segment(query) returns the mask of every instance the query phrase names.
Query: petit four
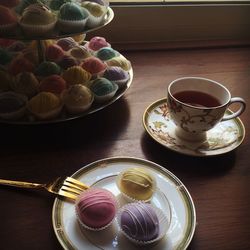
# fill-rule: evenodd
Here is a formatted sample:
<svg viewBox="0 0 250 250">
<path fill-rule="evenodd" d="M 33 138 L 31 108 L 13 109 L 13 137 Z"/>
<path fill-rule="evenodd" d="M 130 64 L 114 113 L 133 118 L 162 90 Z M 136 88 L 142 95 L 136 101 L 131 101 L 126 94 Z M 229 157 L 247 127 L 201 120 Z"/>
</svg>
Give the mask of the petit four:
<svg viewBox="0 0 250 250">
<path fill-rule="evenodd" d="M 40 36 L 45 34 L 48 33 L 54 29 L 56 22 L 56 15 L 52 13 L 50 9 L 45 5 L 41 3 L 36 3 L 30 5 L 26 8 L 24 10 L 21 17 L 20 22 L 19 22 L 21 27 L 28 36 L 36 35 Z"/>
<path fill-rule="evenodd" d="M 60 61 L 60 60 L 63 56 L 64 55 L 64 51 L 59 45 L 55 44 L 52 44 L 48 46 L 45 49 L 45 56 L 47 61 L 57 62 Z"/>
<path fill-rule="evenodd" d="M 53 93 L 58 95 L 62 93 L 66 88 L 67 87 L 66 82 L 61 76 L 57 75 L 51 75 L 43 79 L 40 83 L 40 91 L 49 92 Z"/>
<path fill-rule="evenodd" d="M 80 84 L 74 84 L 62 93 L 62 97 L 66 110 L 71 114 L 76 114 L 81 113 L 89 109 L 92 104 L 94 99 L 93 94 L 87 87 Z"/>
<path fill-rule="evenodd" d="M 14 12 L 10 9 L 4 6 L 1 6 L 0 4 L 0 34 L 4 34 L 2 33 L 7 32 L 14 30 L 16 27 L 18 23 L 18 21 L 17 17 Z"/>
<path fill-rule="evenodd" d="M 70 33 L 77 32 L 83 32 L 86 25 L 87 20 L 88 16 L 88 12 L 77 4 L 72 2 L 67 2 L 62 5 L 59 10 L 58 19 L 58 28 L 63 32 L 72 32 Z"/>
<path fill-rule="evenodd" d="M 87 84 L 91 78 L 91 74 L 82 68 L 83 67 L 77 66 L 72 66 L 63 72 L 62 76 L 67 83 L 68 85 L 79 84 Z"/>
<path fill-rule="evenodd" d="M 129 237 L 135 240 L 145 242 L 153 240 L 157 238 L 159 234 L 159 220 L 156 213 L 151 204 L 140 202 L 137 203 L 131 203 L 127 204 L 122 208 L 119 220 L 122 231 Z"/>
<path fill-rule="evenodd" d="M 78 61 L 73 57 L 69 55 L 63 55 L 62 57 L 57 63 L 61 68 L 65 70 L 73 66 L 74 66 L 78 65 Z"/>
<path fill-rule="evenodd" d="M 47 61 L 43 61 L 45 62 L 40 63 L 36 69 L 35 73 L 40 77 L 45 77 L 56 74 L 59 75 L 60 75 L 61 71 L 61 69 L 59 65 L 54 62 Z"/>
<path fill-rule="evenodd" d="M 39 83 L 35 75 L 31 72 L 21 72 L 15 77 L 15 81 L 13 81 L 10 85 L 13 91 L 20 93 L 30 98 L 37 94 L 39 90 Z"/>
<path fill-rule="evenodd" d="M 97 78 L 90 83 L 90 88 L 93 93 L 94 93 L 96 102 L 105 102 L 111 99 L 115 94 L 118 89 L 118 85 L 112 82 L 107 79 L 103 78 Z"/>
<path fill-rule="evenodd" d="M 123 70 L 128 71 L 131 69 L 131 65 L 130 61 L 125 58 L 121 56 L 117 57 L 115 57 L 111 59 L 106 61 L 107 65 L 110 66 L 118 66 L 122 68 Z"/>
<path fill-rule="evenodd" d="M 96 57 L 104 61 L 106 61 L 118 56 L 119 56 L 119 53 L 112 48 L 110 47 L 104 47 L 100 49 L 96 52 Z"/>
<path fill-rule="evenodd" d="M 27 106 L 28 110 L 36 117 L 39 119 L 43 120 L 50 119 L 54 118 L 58 116 L 62 108 L 62 104 L 60 98 L 54 94 L 49 92 L 40 92 L 29 100 Z"/>
<path fill-rule="evenodd" d="M 125 85 L 128 81 L 130 77 L 127 71 L 126 71 L 119 67 L 115 66 L 110 66 L 112 67 L 107 67 L 107 68 L 104 72 L 102 76 L 103 77 L 111 81 L 116 83 L 119 87 L 124 87 Z"/>
<path fill-rule="evenodd" d="M 92 38 L 91 38 L 89 42 L 88 41 L 87 46 L 90 50 L 95 51 L 97 51 L 102 48 L 105 47 L 111 47 L 111 46 L 106 40 L 104 37 L 100 37 L 96 36 Z"/>
<path fill-rule="evenodd" d="M 117 209 L 117 202 L 114 195 L 109 191 L 105 189 L 99 188 L 90 188 L 82 193 L 77 200 L 75 206 L 76 213 L 79 223 L 84 227 L 88 229 L 98 231 L 96 230 L 101 230 L 105 228 L 110 225 L 115 217 Z"/>
<path fill-rule="evenodd" d="M 99 59 L 93 56 L 91 57 L 89 57 L 82 61 L 81 66 L 81 67 L 87 71 L 93 75 L 91 76 L 96 76 L 98 74 L 102 73 L 107 67 L 107 65 Z"/>
<path fill-rule="evenodd" d="M 66 37 L 68 38 L 62 38 L 57 41 L 56 44 L 60 46 L 64 51 L 68 51 L 72 48 L 78 45 L 76 41 L 71 37 Z"/>
<path fill-rule="evenodd" d="M 34 72 L 35 68 L 34 62 L 33 64 L 30 60 L 29 60 L 23 56 L 19 56 L 13 59 L 8 67 L 9 72 L 13 75 L 17 75 L 18 73 L 25 72 Z"/>
<path fill-rule="evenodd" d="M 117 178 L 117 185 L 121 192 L 125 197 L 129 199 L 136 200 L 149 201 L 153 195 L 155 191 L 156 187 L 156 183 L 155 179 L 151 173 L 147 170 L 143 168 L 130 168 L 120 173 Z"/>
</svg>

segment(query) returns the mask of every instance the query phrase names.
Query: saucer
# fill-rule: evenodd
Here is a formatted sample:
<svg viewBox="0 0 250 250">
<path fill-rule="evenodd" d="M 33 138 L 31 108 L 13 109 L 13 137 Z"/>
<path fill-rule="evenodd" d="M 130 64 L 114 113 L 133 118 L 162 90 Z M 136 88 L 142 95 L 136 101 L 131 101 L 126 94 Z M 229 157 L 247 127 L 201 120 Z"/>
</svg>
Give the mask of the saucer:
<svg viewBox="0 0 250 250">
<path fill-rule="evenodd" d="M 170 117 L 167 105 L 166 98 L 157 101 L 148 106 L 144 113 L 143 118 L 143 124 L 145 129 L 150 136 L 157 142 L 171 150 L 175 151 L 179 153 L 187 155 L 203 157 L 208 156 L 213 156 L 217 155 L 224 154 L 233 150 L 239 146 L 243 142 L 245 135 L 245 130 L 244 126 L 242 122 L 239 118 L 235 118 L 227 121 L 220 122 L 213 128 L 207 132 L 207 140 L 203 142 L 190 142 L 182 140 L 175 135 L 175 128 L 176 126 Z M 228 114 L 232 114 L 232 111 L 228 110 L 225 112 Z"/>
<path fill-rule="evenodd" d="M 83 167 L 73 174 L 72 177 L 81 181 L 90 186 L 105 188 L 114 194 L 119 201 L 120 206 L 125 205 L 127 201 L 121 199 L 122 196 L 119 189 L 116 184 L 118 174 L 128 168 L 141 167 L 151 172 L 156 179 L 157 187 L 150 202 L 153 205 L 166 212 L 171 207 L 171 219 L 169 228 L 166 234 L 158 244 L 152 245 L 151 250 L 167 250 L 180 249 L 185 250 L 189 245 L 195 232 L 196 222 L 196 216 L 195 207 L 192 198 L 187 189 L 184 185 L 175 175 L 165 168 L 153 162 L 138 158 L 128 157 L 114 157 L 99 160 Z M 138 250 L 138 248 L 126 239 L 121 232 L 116 218 L 112 224 L 107 229 L 100 231 L 88 231 L 79 226 L 76 218 L 74 203 L 62 199 L 56 198 L 53 206 L 52 217 L 53 227 L 58 240 L 64 250 L 96 250 L 100 249 L 104 250 Z"/>
</svg>

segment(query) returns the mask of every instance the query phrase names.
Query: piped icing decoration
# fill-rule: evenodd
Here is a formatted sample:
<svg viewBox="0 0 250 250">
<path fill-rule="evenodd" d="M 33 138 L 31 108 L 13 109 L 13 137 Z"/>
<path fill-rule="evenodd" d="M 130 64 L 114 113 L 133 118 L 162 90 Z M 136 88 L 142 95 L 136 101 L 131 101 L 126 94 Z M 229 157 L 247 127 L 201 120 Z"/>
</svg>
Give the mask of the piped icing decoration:
<svg viewBox="0 0 250 250">
<path fill-rule="evenodd" d="M 30 100 L 28 104 L 31 111 L 32 111 L 35 113 L 45 113 L 51 110 L 56 108 L 60 105 L 60 101 L 58 97 L 57 98 L 54 94 L 47 92 L 40 92 L 39 94 L 35 96 Z"/>
<path fill-rule="evenodd" d="M 83 67 L 77 66 L 73 66 L 64 71 L 64 72 L 62 76 L 67 83 L 68 85 L 79 84 L 87 84 L 91 78 L 91 74 L 82 68 Z"/>
<path fill-rule="evenodd" d="M 125 70 L 125 71 L 129 71 L 131 69 L 131 65 L 130 61 L 123 57 L 119 56 L 120 57 L 115 57 L 111 59 L 106 61 L 107 65 L 110 66 L 118 66 Z"/>
<path fill-rule="evenodd" d="M 50 4 L 49 5 L 50 8 L 55 11 L 58 11 L 62 5 L 66 3 L 72 1 L 70 0 L 51 0 Z"/>
<path fill-rule="evenodd" d="M 25 24 L 40 25 L 46 25 L 56 21 L 56 17 L 50 10 L 47 6 L 40 3 L 30 4 L 27 8 L 24 9 L 20 22 Z"/>
<path fill-rule="evenodd" d="M 71 20 L 73 21 L 86 19 L 87 17 L 87 15 L 85 11 L 78 5 L 74 3 L 70 2 L 66 3 L 65 3 L 60 7 L 59 18 L 66 20 Z"/>
<path fill-rule="evenodd" d="M 141 200 L 146 201 L 150 200 L 152 196 L 154 193 L 156 184 L 155 182 L 155 178 L 146 170 L 142 168 L 131 168 L 127 170 L 126 170 L 120 174 L 119 174 L 117 182 L 117 184 L 121 192 L 126 195 L 126 196 L 135 200 Z"/>
<path fill-rule="evenodd" d="M 52 93 L 48 92 L 40 92 L 29 100 L 27 106 L 28 110 L 36 117 L 39 119 L 44 120 L 54 118 L 59 115 L 60 112 L 62 108 L 62 104 L 60 98 L 56 95 Z"/>
<path fill-rule="evenodd" d="M 109 6 L 109 2 L 105 0 L 91 0 L 91 2 L 96 3 L 103 6 Z"/>
<path fill-rule="evenodd" d="M 56 74 L 59 75 L 61 73 L 61 69 L 55 62 L 45 61 L 41 63 L 40 63 L 37 68 L 36 70 L 36 74 L 39 76 L 43 76 L 44 77 Z"/>
<path fill-rule="evenodd" d="M 8 8 L 1 5 L 0 6 L 0 27 L 4 25 L 8 25 L 14 23 L 18 22 L 17 21 L 17 18 L 13 12 Z"/>
<path fill-rule="evenodd" d="M 27 36 L 37 36 L 35 35 L 41 36 L 47 34 L 53 30 L 56 24 L 57 20 L 56 15 L 53 13 L 51 11 L 47 6 L 40 3 L 35 3 L 25 8 L 20 19 L 19 24 Z"/>
<path fill-rule="evenodd" d="M 49 92 L 59 95 L 60 94 L 67 88 L 65 80 L 60 76 L 58 75 L 52 75 L 43 79 L 40 84 L 40 91 Z"/>
<path fill-rule="evenodd" d="M 89 57 L 87 58 L 82 62 L 81 67 L 93 75 L 95 75 L 99 73 L 104 71 L 107 67 L 108 66 L 99 59 L 95 57 Z"/>
<path fill-rule="evenodd" d="M 112 98 L 115 94 L 118 89 L 118 85 L 112 82 L 107 79 L 103 78 L 97 78 L 91 82 L 90 87 L 91 91 L 93 92 L 95 96 L 95 100 L 98 102 L 104 102 Z"/>
<path fill-rule="evenodd" d="M 110 47 L 104 47 L 100 49 L 96 52 L 96 57 L 104 61 L 110 60 L 111 59 L 119 55 L 119 53 Z"/>
<path fill-rule="evenodd" d="M 18 5 L 17 7 L 16 5 L 15 11 L 20 14 L 22 14 L 25 8 L 33 4 L 40 3 L 45 4 L 47 0 L 21 0 L 21 1 Z"/>
<path fill-rule="evenodd" d="M 90 107 L 93 102 L 94 98 L 93 99 L 93 94 L 90 90 L 90 89 L 83 85 L 79 84 L 73 84 L 75 85 L 71 85 L 67 90 L 62 93 L 62 98 L 64 102 L 65 106 L 69 113 L 74 114 L 80 113 L 86 110 Z"/>
<path fill-rule="evenodd" d="M 23 56 L 19 56 L 17 57 L 11 61 L 10 65 L 9 65 L 8 69 L 11 74 L 16 75 L 21 72 L 33 72 L 35 70 L 35 66 L 31 61 L 27 59 Z"/>
<path fill-rule="evenodd" d="M 15 92 L 23 94 L 29 98 L 30 98 L 37 94 L 39 90 L 39 83 L 37 79 L 33 73 L 29 72 L 20 72 L 16 77 L 14 82 L 10 85 L 11 87 Z"/>
<path fill-rule="evenodd" d="M 127 71 L 125 71 L 121 68 L 116 66 L 110 66 L 112 67 L 108 67 L 105 71 L 103 75 L 104 78 L 106 78 L 111 81 L 127 80 L 129 79 L 129 75 Z"/>
<path fill-rule="evenodd" d="M 159 225 L 159 221 L 156 213 L 151 205 L 146 203 L 140 202 L 136 203 L 132 203 L 125 205 L 122 209 L 122 211 L 120 217 L 120 224 L 121 228 L 125 234 L 129 237 L 138 241 L 143 241 L 145 242 L 150 241 L 156 239 L 159 235 L 160 226 Z"/>
<path fill-rule="evenodd" d="M 93 2 L 87 1 L 83 1 L 85 2 L 81 3 L 81 6 L 87 9 L 90 13 L 92 15 L 95 17 L 99 17 L 103 15 L 106 11 L 108 9 L 104 7 L 99 4 Z"/>
<path fill-rule="evenodd" d="M 96 36 L 92 38 L 91 38 L 88 44 L 88 48 L 91 50 L 96 51 L 104 47 L 111 47 L 111 46 L 106 40 L 104 37 L 100 37 Z"/>
<path fill-rule="evenodd" d="M 79 197 L 76 203 L 76 213 L 79 220 L 80 224 L 90 229 L 99 230 L 107 227 L 113 220 L 116 214 L 117 207 L 117 203 L 113 194 L 109 191 L 105 189 L 99 188 L 92 188 L 83 192 Z"/>
<path fill-rule="evenodd" d="M 50 61 L 57 62 L 63 57 L 64 53 L 63 49 L 58 45 L 56 44 L 52 44 L 48 46 L 47 46 L 45 50 L 45 54 L 46 60 Z"/>
<path fill-rule="evenodd" d="M 87 58 L 91 56 L 90 52 L 83 46 L 76 46 L 69 51 L 70 55 L 74 57 L 76 59 L 80 61 L 82 61 L 82 60 Z"/>
<path fill-rule="evenodd" d="M 17 17 L 12 10 L 4 6 L 1 6 L 0 4 L 0 34 L 4 35 L 6 33 L 4 32 L 9 32 L 14 30 L 16 27 L 18 22 Z"/>
<path fill-rule="evenodd" d="M 76 46 L 77 46 L 77 42 L 71 37 L 65 37 L 67 38 L 62 38 L 57 41 L 56 44 L 60 46 L 64 51 L 68 51 L 72 48 Z"/>
<path fill-rule="evenodd" d="M 65 70 L 73 66 L 74 66 L 78 65 L 78 61 L 73 57 L 69 55 L 64 55 L 60 60 L 58 63 L 58 64 L 61 68 Z"/>
</svg>

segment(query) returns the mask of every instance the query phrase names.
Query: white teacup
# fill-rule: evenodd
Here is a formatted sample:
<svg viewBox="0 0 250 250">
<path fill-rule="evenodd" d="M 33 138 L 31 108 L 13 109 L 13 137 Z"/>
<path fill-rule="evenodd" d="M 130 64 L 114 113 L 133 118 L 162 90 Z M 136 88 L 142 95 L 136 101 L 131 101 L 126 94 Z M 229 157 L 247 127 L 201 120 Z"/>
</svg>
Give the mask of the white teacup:
<svg viewBox="0 0 250 250">
<path fill-rule="evenodd" d="M 237 97 L 232 97 L 228 89 L 218 82 L 204 78 L 194 77 L 184 77 L 175 80 L 170 83 L 167 94 L 167 102 L 171 118 L 176 125 L 176 129 L 175 132 L 178 137 L 185 140 L 194 141 L 202 141 L 206 139 L 206 132 L 214 127 L 217 123 L 238 117 L 240 115 L 244 112 L 246 105 L 244 99 Z M 229 115 L 225 114 L 230 104 L 238 102 L 240 105 L 239 109 L 235 112 Z"/>
</svg>

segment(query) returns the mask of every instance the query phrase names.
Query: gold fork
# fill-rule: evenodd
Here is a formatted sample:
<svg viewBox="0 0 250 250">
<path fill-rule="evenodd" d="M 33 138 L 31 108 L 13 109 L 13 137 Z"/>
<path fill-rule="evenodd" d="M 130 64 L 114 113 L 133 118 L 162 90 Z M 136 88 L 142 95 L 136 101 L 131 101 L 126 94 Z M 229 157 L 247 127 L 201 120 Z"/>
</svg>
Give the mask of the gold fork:
<svg viewBox="0 0 250 250">
<path fill-rule="evenodd" d="M 83 183 L 71 177 L 58 177 L 58 178 L 51 182 L 46 184 L 33 183 L 27 182 L 8 180 L 0 179 L 0 185 L 10 186 L 23 188 L 38 189 L 45 189 L 50 192 L 70 199 L 75 200 L 80 193 L 84 190 L 88 189 L 89 187 Z"/>
</svg>

